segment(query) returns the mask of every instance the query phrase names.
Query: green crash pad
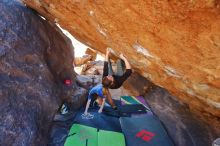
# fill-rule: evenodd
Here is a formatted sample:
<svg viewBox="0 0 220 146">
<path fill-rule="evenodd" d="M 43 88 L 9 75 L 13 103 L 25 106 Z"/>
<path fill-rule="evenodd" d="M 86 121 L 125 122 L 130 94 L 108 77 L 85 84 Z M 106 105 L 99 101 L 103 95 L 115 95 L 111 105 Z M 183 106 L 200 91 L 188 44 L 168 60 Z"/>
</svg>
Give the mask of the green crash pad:
<svg viewBox="0 0 220 146">
<path fill-rule="evenodd" d="M 70 130 L 69 134 L 64 145 L 65 146 L 125 146 L 125 141 L 124 136 L 122 133 L 109 131 L 103 130 L 99 130 L 95 128 L 79 124 L 73 124 L 73 125 Z"/>
<path fill-rule="evenodd" d="M 124 103 L 129 104 L 142 104 L 136 99 L 134 98 L 136 97 L 128 96 L 121 96 L 121 99 Z"/>
<path fill-rule="evenodd" d="M 144 105 L 143 101 L 140 100 L 141 97 L 137 97 L 137 98 L 133 96 L 121 96 L 121 101 L 125 103 L 126 104 L 139 104 L 143 105 L 146 109 L 146 110 L 151 111 L 150 109 L 146 104 L 146 102 Z"/>
<path fill-rule="evenodd" d="M 109 131 L 101 130 L 98 133 L 98 146 L 125 146 L 125 144 L 124 135 L 122 133 Z"/>
<path fill-rule="evenodd" d="M 91 127 L 78 124 L 74 124 L 71 128 L 68 136 L 64 145 L 65 146 L 97 146 L 98 143 L 97 138 L 98 134 L 97 136 L 97 129 Z"/>
</svg>

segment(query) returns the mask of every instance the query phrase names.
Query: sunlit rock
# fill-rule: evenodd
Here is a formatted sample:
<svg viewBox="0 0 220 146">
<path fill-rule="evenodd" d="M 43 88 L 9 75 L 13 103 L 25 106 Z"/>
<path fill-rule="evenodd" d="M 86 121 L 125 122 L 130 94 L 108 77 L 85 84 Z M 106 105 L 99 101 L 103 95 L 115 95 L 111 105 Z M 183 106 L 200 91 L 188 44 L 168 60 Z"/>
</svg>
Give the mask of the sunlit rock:
<svg viewBox="0 0 220 146">
<path fill-rule="evenodd" d="M 113 49 L 115 54 L 124 53 L 130 61 L 133 68 L 146 78 L 158 85 L 169 90 L 174 95 L 175 95 L 184 102 L 190 105 L 191 108 L 212 113 L 214 115 L 220 116 L 220 60 L 219 56 L 220 52 L 220 9 L 218 0 L 205 1 L 201 0 L 193 1 L 194 0 L 178 1 L 173 0 L 165 1 L 146 0 L 132 1 L 123 0 L 117 1 L 112 0 L 104 1 L 99 0 L 93 1 L 84 0 L 80 1 L 76 0 L 69 1 L 69 0 L 56 1 L 50 0 L 23 0 L 27 5 L 37 11 L 48 20 L 59 23 L 62 27 L 66 29 L 78 39 L 100 52 L 105 53 L 105 49 L 109 47 Z"/>
</svg>

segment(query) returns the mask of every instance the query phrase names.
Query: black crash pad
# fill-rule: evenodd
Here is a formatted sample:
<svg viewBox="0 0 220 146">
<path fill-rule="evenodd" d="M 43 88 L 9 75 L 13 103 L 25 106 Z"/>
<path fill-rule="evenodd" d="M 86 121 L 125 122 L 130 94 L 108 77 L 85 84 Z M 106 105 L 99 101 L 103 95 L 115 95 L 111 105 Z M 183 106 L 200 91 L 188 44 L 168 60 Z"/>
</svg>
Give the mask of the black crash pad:
<svg viewBox="0 0 220 146">
<path fill-rule="evenodd" d="M 123 105 L 119 107 L 118 106 L 118 110 L 122 113 L 138 114 L 142 114 L 147 112 L 145 107 L 141 104 L 125 104 L 127 105 Z"/>
<path fill-rule="evenodd" d="M 130 117 L 131 115 L 131 113 L 121 112 L 119 110 L 115 110 L 110 107 L 104 107 L 103 111 L 103 115 L 104 114 L 108 116 L 111 116 L 119 118 L 120 117 Z"/>
<path fill-rule="evenodd" d="M 145 107 L 141 104 L 132 104 L 134 105 L 129 104 L 128 105 L 124 105 L 118 106 L 118 109 L 116 110 L 114 110 L 110 107 L 104 107 L 103 112 L 105 114 L 109 116 L 118 117 L 131 117 L 131 114 L 140 114 L 147 113 L 147 111 Z"/>
</svg>

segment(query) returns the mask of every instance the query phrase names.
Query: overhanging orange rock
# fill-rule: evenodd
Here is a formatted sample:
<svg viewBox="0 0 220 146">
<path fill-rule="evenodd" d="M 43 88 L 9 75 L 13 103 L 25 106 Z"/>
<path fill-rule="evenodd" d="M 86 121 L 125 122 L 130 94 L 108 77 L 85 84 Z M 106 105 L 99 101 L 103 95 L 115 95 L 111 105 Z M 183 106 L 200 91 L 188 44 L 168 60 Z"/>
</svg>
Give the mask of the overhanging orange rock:
<svg viewBox="0 0 220 146">
<path fill-rule="evenodd" d="M 94 49 L 104 53 L 107 47 L 112 48 L 117 56 L 121 52 L 125 54 L 129 59 L 133 68 L 141 74 L 156 84 L 165 88 L 182 100 L 187 103 L 193 108 L 206 111 L 218 116 L 220 116 L 220 21 L 220 12 L 219 1 L 215 0 L 205 1 L 200 0 L 194 1 L 176 1 L 172 0 L 166 1 L 145 0 L 131 1 L 123 0 L 117 1 L 111 0 L 105 1 L 97 0 L 93 1 L 89 0 L 64 0 L 60 1 L 46 0 L 23 0 L 27 5 L 36 10 L 47 19 L 59 24 L 78 39 Z"/>
</svg>

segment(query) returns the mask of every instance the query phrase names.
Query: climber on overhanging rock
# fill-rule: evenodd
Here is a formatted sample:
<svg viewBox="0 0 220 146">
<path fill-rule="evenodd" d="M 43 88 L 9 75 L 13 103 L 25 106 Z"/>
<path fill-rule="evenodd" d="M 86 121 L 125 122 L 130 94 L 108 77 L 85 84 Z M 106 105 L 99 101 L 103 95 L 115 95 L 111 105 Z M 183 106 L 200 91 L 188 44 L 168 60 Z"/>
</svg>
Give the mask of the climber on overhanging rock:
<svg viewBox="0 0 220 146">
<path fill-rule="evenodd" d="M 84 115 L 89 115 L 88 113 L 88 109 L 90 105 L 90 104 L 96 101 L 100 106 L 100 108 L 98 112 L 101 113 L 105 104 L 106 97 L 111 107 L 115 110 L 117 110 L 117 108 L 113 101 L 110 93 L 108 89 L 108 88 L 115 89 L 120 88 L 125 80 L 130 76 L 132 72 L 131 67 L 129 63 L 122 53 L 121 55 L 120 53 L 120 58 L 117 62 L 117 70 L 115 74 L 113 71 L 112 66 L 111 64 L 109 54 L 110 56 L 110 51 L 111 50 L 107 49 L 106 54 L 104 65 L 103 72 L 102 84 L 100 84 L 92 88 L 89 93 L 88 99 L 85 110 Z M 124 66 L 125 63 L 125 68 Z"/>
<path fill-rule="evenodd" d="M 123 54 L 120 54 L 120 58 L 121 59 L 117 60 L 117 69 L 115 73 L 113 71 L 110 59 L 111 51 L 108 49 L 107 48 L 106 55 L 104 65 L 103 71 L 103 75 L 102 84 L 110 88 L 111 89 L 116 89 L 120 88 L 126 79 L 130 76 L 132 72 L 131 67 L 128 61 Z"/>
<path fill-rule="evenodd" d="M 102 82 L 103 86 L 105 86 L 111 89 L 117 89 L 121 87 L 125 80 L 127 80 L 130 75 L 132 74 L 132 70 L 130 65 L 128 61 L 123 54 L 120 54 L 120 58 L 121 59 L 117 60 L 117 69 L 115 73 L 113 72 L 112 65 L 110 59 L 111 52 L 110 49 L 107 48 L 103 71 L 103 77 Z M 117 108 L 116 106 L 115 108 Z"/>
</svg>

